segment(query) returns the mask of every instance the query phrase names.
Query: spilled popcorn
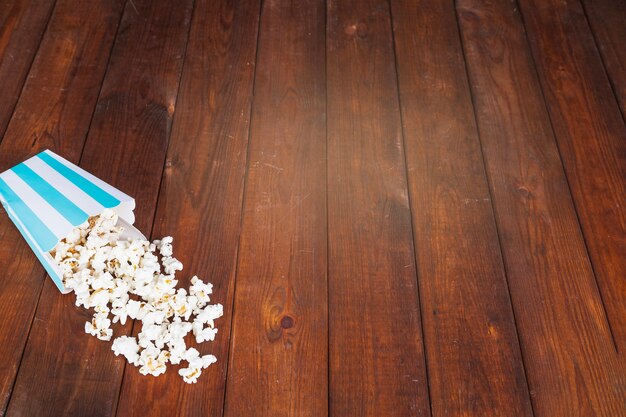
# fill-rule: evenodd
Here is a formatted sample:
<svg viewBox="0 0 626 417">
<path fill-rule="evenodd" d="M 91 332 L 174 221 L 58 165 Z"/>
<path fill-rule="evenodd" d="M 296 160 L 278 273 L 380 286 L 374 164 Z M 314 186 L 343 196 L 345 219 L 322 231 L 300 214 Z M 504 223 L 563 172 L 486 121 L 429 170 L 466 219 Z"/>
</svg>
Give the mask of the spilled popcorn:
<svg viewBox="0 0 626 417">
<path fill-rule="evenodd" d="M 141 320 L 141 330 L 136 337 L 122 336 L 113 339 L 112 350 L 116 356 L 122 355 L 144 375 L 158 376 L 166 372 L 168 363 L 175 365 L 186 362 L 187 366 L 178 371 L 186 383 L 195 383 L 203 370 L 218 360 L 212 355 L 201 356 L 195 348 L 186 346 L 185 337 L 191 332 L 197 343 L 214 340 L 217 330 L 213 321 L 223 315 L 222 304 L 209 304 L 213 286 L 193 276 L 189 291 L 177 287 L 176 272 L 183 269 L 182 263 L 173 257 L 172 236 L 151 242 L 141 239 L 121 240 L 122 227 L 117 226 L 118 216 L 113 210 L 104 210 L 100 216 L 92 217 L 72 231 L 70 235 L 60 241 L 50 253 L 63 270 L 64 285 L 75 293 L 76 305 L 95 310 L 92 320 L 85 323 L 85 332 L 101 340 L 110 341 L 113 335 L 112 323 L 125 324 L 128 319 Z"/>
</svg>

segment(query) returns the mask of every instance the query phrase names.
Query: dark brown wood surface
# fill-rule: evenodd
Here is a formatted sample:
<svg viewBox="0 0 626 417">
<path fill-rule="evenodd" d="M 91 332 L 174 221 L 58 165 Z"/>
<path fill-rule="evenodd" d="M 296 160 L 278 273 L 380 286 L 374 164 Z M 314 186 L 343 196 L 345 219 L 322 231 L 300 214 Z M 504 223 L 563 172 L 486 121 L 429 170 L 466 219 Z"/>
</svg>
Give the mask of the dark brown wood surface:
<svg viewBox="0 0 626 417">
<path fill-rule="evenodd" d="M 201 354 L 215 354 L 219 362 L 204 370 L 197 384 L 187 386 L 177 372 L 178 367 L 171 367 L 165 375 L 158 378 L 141 376 L 135 367 L 127 364 L 117 416 L 222 416 L 230 337 L 235 271 L 240 224 L 254 73 L 260 3 L 256 0 L 230 1 L 196 0 L 178 99 L 153 232 L 154 236 L 174 236 L 174 255 L 183 262 L 185 270 L 179 276 L 179 284 L 187 287 L 193 274 L 214 284 L 212 300 L 224 304 L 225 316 L 216 322 L 219 332 L 215 341 L 197 346 Z"/>
<path fill-rule="evenodd" d="M 3 170 L 48 147 L 73 162 L 78 162 L 98 95 L 122 10 L 122 3 L 113 1 L 96 1 L 80 6 L 73 0 L 60 0 L 53 13 L 24 87 L 0 147 L 0 156 Z M 4 360 L 0 366 L 0 413 L 4 412 L 11 394 L 46 273 L 23 239 L 19 236 L 6 215 L 0 217 L 0 233 L 3 242 L 0 257 L 3 266 L 2 287 L 0 294 L 0 340 Z M 56 290 L 48 279 L 48 292 Z M 85 22 L 81 26 L 75 22 Z M 70 338 L 67 334 L 62 337 Z"/>
<path fill-rule="evenodd" d="M 385 1 L 333 1 L 328 3 L 327 20 L 328 173 L 329 305 L 330 414 L 337 416 L 405 416 L 430 414 L 409 202 L 389 9 Z"/>
<path fill-rule="evenodd" d="M 295 416 L 322 417 L 328 415 L 328 358 L 327 271 L 326 196 L 325 49 L 324 45 L 325 9 L 323 1 L 281 3 L 271 0 L 263 2 L 259 35 L 245 197 L 238 264 L 225 409 L 225 417 L 265 416 L 270 417 Z"/>
<path fill-rule="evenodd" d="M 393 0 L 392 6 L 403 125 L 421 301 L 422 305 L 432 411 L 434 416 L 532 416 L 532 409 L 501 256 L 489 190 L 476 126 L 453 3 L 434 0 Z"/>
<path fill-rule="evenodd" d="M 533 403 L 535 416 L 551 416 L 620 415 L 626 408 L 626 375 L 620 369 L 605 312 L 589 259 L 537 76 L 519 12 L 513 3 L 503 0 L 463 0 L 458 2 L 459 16 L 485 162 L 490 181 L 501 242 Z"/>
<path fill-rule="evenodd" d="M 605 69 L 610 80 L 615 94 L 619 102 L 623 118 L 626 118 L 626 49 L 623 42 L 626 38 L 626 9 L 623 2 L 616 0 L 581 0 L 599 51 L 602 56 Z"/>
<path fill-rule="evenodd" d="M 0 3 L 0 93 L 0 141 L 7 126 L 37 51 L 56 0 L 38 0 L 33 2 L 17 1 L 8 1 Z"/>
<path fill-rule="evenodd" d="M 87 141 L 80 160 L 80 166 L 136 198 L 136 226 L 148 236 L 151 229 L 177 94 L 193 2 L 147 1 L 135 0 L 134 7 L 127 3 L 93 118 Z M 75 307 L 73 297 L 59 297 L 51 280 L 46 280 L 20 368 L 7 415 L 68 416 L 77 415 L 108 416 L 115 412 L 124 366 L 123 358 L 115 358 L 110 349 L 111 342 L 104 343 L 94 337 L 84 337 L 84 323 L 90 320 L 90 313 Z M 125 326 L 113 326 L 118 334 L 129 333 L 131 324 L 127 322 Z M 44 386 L 49 388 L 32 392 L 32 386 Z M 56 366 L 40 368 L 42 361 Z"/>
<path fill-rule="evenodd" d="M 626 194 L 626 126 L 618 107 L 580 3 L 576 0 L 566 2 L 525 0 L 520 2 L 536 62 L 540 80 L 543 86 L 555 134 L 575 204 L 617 348 L 620 352 L 626 349 L 626 254 Z"/>
<path fill-rule="evenodd" d="M 219 359 L 192 385 L 184 384 L 174 365 L 161 377 L 144 376 L 110 351 L 110 345 L 83 333 L 89 313 L 73 305 L 73 295 L 61 296 L 5 213 L 0 219 L 0 416 L 227 416 L 533 416 L 537 417 L 626 416 L 626 285 L 626 156 L 624 36 L 626 3 L 618 0 L 460 0 L 453 2 L 430 0 L 220 0 L 146 1 L 13 0 L 0 3 L 0 171 L 48 147 L 136 198 L 136 226 L 154 238 L 172 234 L 175 254 L 184 264 L 179 283 L 186 287 L 194 274 L 214 284 L 213 301 L 225 305 L 216 340 L 199 346 L 201 353 L 214 353 Z M 137 334 L 140 328 L 129 323 L 117 333 Z"/>
</svg>

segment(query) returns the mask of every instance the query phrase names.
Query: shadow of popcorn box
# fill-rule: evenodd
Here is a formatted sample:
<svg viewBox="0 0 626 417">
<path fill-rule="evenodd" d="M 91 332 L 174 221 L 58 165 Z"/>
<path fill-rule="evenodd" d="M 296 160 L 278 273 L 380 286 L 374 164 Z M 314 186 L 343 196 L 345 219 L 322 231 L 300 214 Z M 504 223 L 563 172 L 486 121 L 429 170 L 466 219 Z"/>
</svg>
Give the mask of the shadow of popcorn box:
<svg viewBox="0 0 626 417">
<path fill-rule="evenodd" d="M 63 286 L 62 269 L 54 260 L 50 253 L 60 240 L 69 235 L 72 230 L 92 217 L 101 214 L 104 209 L 113 209 L 119 216 L 118 224 L 124 228 L 121 238 L 146 238 L 143 234 L 133 226 L 135 218 L 134 214 L 135 200 L 131 197 L 49 150 L 40 153 L 0 174 L 0 201 L 11 219 L 61 292 L 65 293 L 70 292 Z"/>
</svg>

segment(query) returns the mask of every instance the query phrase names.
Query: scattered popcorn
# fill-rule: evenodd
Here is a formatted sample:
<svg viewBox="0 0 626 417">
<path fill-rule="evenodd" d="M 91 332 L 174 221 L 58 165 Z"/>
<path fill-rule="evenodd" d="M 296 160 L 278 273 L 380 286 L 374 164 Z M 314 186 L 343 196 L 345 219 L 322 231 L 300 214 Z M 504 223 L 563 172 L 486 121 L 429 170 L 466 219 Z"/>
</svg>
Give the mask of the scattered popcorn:
<svg viewBox="0 0 626 417">
<path fill-rule="evenodd" d="M 157 376 L 166 372 L 168 363 L 176 365 L 186 360 L 188 366 L 178 371 L 186 383 L 196 383 L 200 373 L 218 359 L 212 355 L 200 356 L 198 349 L 187 347 L 185 339 L 191 332 L 197 344 L 214 340 L 218 330 L 214 326 L 214 320 L 224 315 L 222 304 L 209 304 L 213 286 L 193 276 L 189 291 L 177 287 L 176 273 L 184 268 L 182 263 L 173 257 L 173 238 L 168 236 L 151 243 L 142 239 L 126 240 L 121 239 L 122 228 L 117 225 L 118 218 L 116 212 L 107 209 L 99 216 L 91 217 L 83 224 L 77 227 L 49 253 L 62 268 L 65 287 L 75 292 L 76 300 L 75 304 L 95 311 L 91 321 L 85 323 L 85 332 L 101 340 L 110 341 L 113 335 L 112 323 L 125 324 L 128 319 L 141 321 L 141 329 L 137 337 L 121 336 L 114 339 L 111 348 L 116 356 L 122 355 L 130 363 L 138 367 L 141 374 Z"/>
</svg>

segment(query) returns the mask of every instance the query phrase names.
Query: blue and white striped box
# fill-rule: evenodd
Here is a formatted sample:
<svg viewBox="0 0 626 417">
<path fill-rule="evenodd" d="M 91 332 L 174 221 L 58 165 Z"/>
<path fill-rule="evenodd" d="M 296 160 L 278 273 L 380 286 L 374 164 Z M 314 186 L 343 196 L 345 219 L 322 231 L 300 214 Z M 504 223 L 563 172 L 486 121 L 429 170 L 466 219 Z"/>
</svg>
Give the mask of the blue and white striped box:
<svg viewBox="0 0 626 417">
<path fill-rule="evenodd" d="M 119 216 L 119 222 L 125 230 L 121 237 L 145 238 L 137 229 L 133 227 L 135 200 L 129 196 L 49 150 L 46 150 L 0 174 L 0 201 L 10 217 L 61 292 L 67 293 L 62 280 L 62 270 L 49 253 L 61 239 L 65 237 L 77 226 L 85 222 L 89 217 L 98 215 L 106 208 L 113 209 Z"/>
</svg>

